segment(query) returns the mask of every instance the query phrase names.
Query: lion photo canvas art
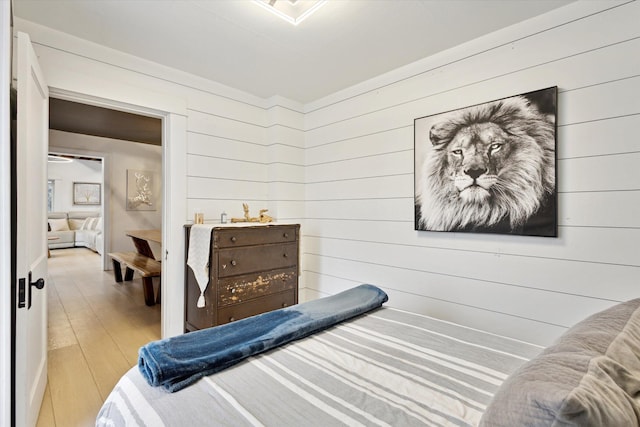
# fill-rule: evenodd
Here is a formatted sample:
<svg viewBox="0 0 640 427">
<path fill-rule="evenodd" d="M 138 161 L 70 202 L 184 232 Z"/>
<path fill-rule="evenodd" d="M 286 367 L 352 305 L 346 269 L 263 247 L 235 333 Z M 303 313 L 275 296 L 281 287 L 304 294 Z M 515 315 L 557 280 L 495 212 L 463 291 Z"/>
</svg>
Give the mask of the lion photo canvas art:
<svg viewBox="0 0 640 427">
<path fill-rule="evenodd" d="M 415 186 L 415 230 L 493 233 L 557 237 L 556 143 L 557 86 L 543 89 L 443 113 L 417 118 L 414 122 Z"/>
</svg>

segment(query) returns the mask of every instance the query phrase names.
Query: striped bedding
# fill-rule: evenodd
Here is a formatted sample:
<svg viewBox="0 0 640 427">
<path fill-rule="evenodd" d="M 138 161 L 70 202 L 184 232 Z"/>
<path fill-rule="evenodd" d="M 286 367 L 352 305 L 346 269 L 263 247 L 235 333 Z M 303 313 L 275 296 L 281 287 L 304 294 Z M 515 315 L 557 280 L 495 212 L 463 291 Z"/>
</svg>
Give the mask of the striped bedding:
<svg viewBox="0 0 640 427">
<path fill-rule="evenodd" d="M 231 368 L 204 378 L 193 385 L 175 393 L 168 393 L 161 388 L 150 387 L 134 367 L 117 384 L 97 416 L 97 426 L 300 426 L 475 426 L 498 387 L 513 370 L 541 351 L 540 347 L 423 316 L 388 308 L 381 308 L 363 316 L 342 323 L 322 332 L 251 358 Z"/>
</svg>

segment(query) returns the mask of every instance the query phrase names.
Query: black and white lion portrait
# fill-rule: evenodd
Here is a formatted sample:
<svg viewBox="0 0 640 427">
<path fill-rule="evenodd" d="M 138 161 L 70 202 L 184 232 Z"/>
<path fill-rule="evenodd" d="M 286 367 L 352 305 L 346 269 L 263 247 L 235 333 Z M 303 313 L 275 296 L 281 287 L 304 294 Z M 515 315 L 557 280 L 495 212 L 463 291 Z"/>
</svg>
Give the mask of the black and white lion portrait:
<svg viewBox="0 0 640 427">
<path fill-rule="evenodd" d="M 557 236 L 555 150 L 555 113 L 557 87 L 542 90 L 415 120 L 415 222 L 416 230 L 482 232 L 553 236 Z"/>
</svg>

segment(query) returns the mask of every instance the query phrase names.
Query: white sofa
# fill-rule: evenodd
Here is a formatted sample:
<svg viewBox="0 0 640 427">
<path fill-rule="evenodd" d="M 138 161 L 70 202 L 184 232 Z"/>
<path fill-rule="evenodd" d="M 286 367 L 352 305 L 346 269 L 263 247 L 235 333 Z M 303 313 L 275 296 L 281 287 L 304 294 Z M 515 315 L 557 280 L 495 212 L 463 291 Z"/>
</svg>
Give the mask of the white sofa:
<svg viewBox="0 0 640 427">
<path fill-rule="evenodd" d="M 86 247 L 101 254 L 103 250 L 102 219 L 99 212 L 91 211 L 72 211 L 68 212 L 52 212 L 48 213 L 48 245 L 49 249 L 76 247 Z"/>
</svg>

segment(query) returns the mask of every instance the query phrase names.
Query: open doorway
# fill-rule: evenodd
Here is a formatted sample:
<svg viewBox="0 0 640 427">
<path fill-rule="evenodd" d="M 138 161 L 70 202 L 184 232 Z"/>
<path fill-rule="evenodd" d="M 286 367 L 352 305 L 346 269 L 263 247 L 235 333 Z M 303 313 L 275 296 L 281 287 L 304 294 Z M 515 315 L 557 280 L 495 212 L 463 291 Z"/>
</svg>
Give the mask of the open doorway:
<svg viewBox="0 0 640 427">
<path fill-rule="evenodd" d="M 50 257 L 52 250 L 80 247 L 88 249 L 101 258 L 100 265 L 104 265 L 102 258 L 104 254 L 104 158 L 83 154 L 50 150 L 47 163 L 47 190 L 48 248 Z"/>
<path fill-rule="evenodd" d="M 65 80 L 49 85 L 50 97 L 129 113 L 159 119 L 162 125 L 162 229 L 161 233 L 162 249 L 159 255 L 162 259 L 161 283 L 162 287 L 161 324 L 163 338 L 182 334 L 184 326 L 184 288 L 180 285 L 184 280 L 185 263 L 183 230 L 187 217 L 187 111 L 185 99 L 135 86 L 120 87 L 117 83 L 107 80 L 91 78 L 90 80 Z"/>
<path fill-rule="evenodd" d="M 102 208 L 104 247 L 103 255 L 115 251 L 125 251 L 130 249 L 131 241 L 125 234 L 126 230 L 149 229 L 162 229 L 162 123 L 161 119 L 51 97 L 50 104 L 50 138 L 49 143 L 50 151 L 72 153 L 81 158 L 100 158 L 103 162 Z M 145 176 L 147 200 L 143 203 L 130 203 L 136 190 L 134 181 L 136 176 Z M 111 269 L 110 260 L 104 255 L 102 263 L 105 270 Z M 157 258 L 161 256 L 161 249 L 158 244 L 154 252 Z M 77 208 L 74 200 L 73 209 Z"/>
<path fill-rule="evenodd" d="M 42 426 L 53 413 L 57 425 L 82 425 L 91 421 L 100 405 L 119 377 L 135 363 L 139 346 L 161 337 L 160 322 L 160 306 L 147 307 L 144 302 L 140 280 L 136 277 L 133 282 L 120 285 L 115 284 L 113 273 L 100 270 L 112 269 L 107 253 L 111 251 L 133 250 L 132 240 L 123 233 L 129 229 L 162 228 L 162 144 L 139 143 L 122 134 L 124 124 L 117 125 L 105 118 L 115 111 L 64 101 L 65 114 L 73 116 L 80 126 L 61 125 L 55 118 L 57 112 L 51 104 L 50 133 L 50 152 L 69 158 L 80 159 L 92 158 L 100 160 L 103 170 L 101 203 L 104 235 L 103 251 L 104 262 L 97 264 L 85 249 L 76 247 L 54 252 L 50 264 L 50 294 L 56 296 L 49 301 L 49 341 L 52 349 L 49 353 L 49 382 L 41 413 Z M 157 175 L 153 210 L 133 210 L 128 203 L 128 172 L 133 170 L 154 171 Z M 71 197 L 73 179 L 69 177 L 66 188 L 56 184 L 55 192 Z M 161 135 L 161 119 L 156 119 L 157 133 Z M 120 133 L 116 136 L 106 130 L 116 127 Z M 159 258 L 163 252 L 157 246 L 153 252 Z M 72 200 L 71 209 L 85 209 L 84 205 L 74 205 Z M 96 112 L 103 115 L 99 121 L 92 117 Z M 87 130 L 88 122 L 100 124 Z M 52 104 L 61 100 L 52 100 Z"/>
</svg>

